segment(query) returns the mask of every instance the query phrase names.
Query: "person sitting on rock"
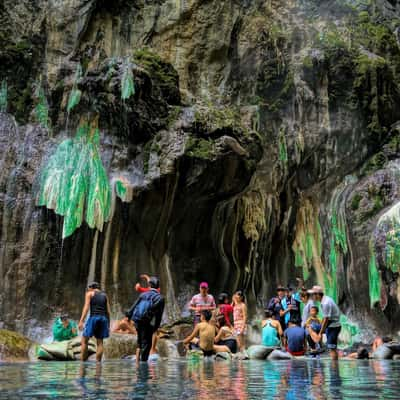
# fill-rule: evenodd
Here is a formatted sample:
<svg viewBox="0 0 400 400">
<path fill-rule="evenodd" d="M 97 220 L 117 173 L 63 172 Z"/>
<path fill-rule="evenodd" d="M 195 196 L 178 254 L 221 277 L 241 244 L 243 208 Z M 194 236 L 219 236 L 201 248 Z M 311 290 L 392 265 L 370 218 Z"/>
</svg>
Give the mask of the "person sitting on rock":
<svg viewBox="0 0 400 400">
<path fill-rule="evenodd" d="M 192 333 L 188 337 L 184 339 L 183 343 L 191 348 L 191 349 L 198 348 L 203 351 L 204 356 L 209 356 L 213 355 L 215 351 L 214 346 L 214 342 L 216 334 L 216 329 L 214 325 L 210 322 L 212 315 L 211 310 L 202 310 L 200 314 L 200 321 L 195 327 Z"/>
<path fill-rule="evenodd" d="M 288 327 L 284 333 L 284 342 L 286 349 L 291 355 L 296 356 L 300 356 L 304 355 L 307 347 L 306 334 L 304 329 L 299 326 L 299 320 L 295 319 L 292 317 L 289 321 Z"/>
<path fill-rule="evenodd" d="M 278 347 L 281 343 L 280 339 L 283 335 L 282 326 L 281 328 L 280 322 L 276 320 L 272 311 L 268 309 L 264 311 L 265 319 L 261 322 L 262 330 L 262 345 L 268 347 Z"/>
<path fill-rule="evenodd" d="M 54 322 L 52 330 L 53 332 L 53 341 L 62 341 L 69 340 L 78 335 L 78 331 L 76 322 L 70 319 L 66 313 L 56 318 Z"/>
<path fill-rule="evenodd" d="M 308 343 L 313 350 L 319 347 L 318 339 L 318 335 L 321 329 L 321 321 L 318 317 L 319 308 L 315 305 L 312 305 L 310 309 L 310 313 L 309 317 L 305 323 L 304 327 L 306 331 L 307 335 L 307 339 Z"/>
<path fill-rule="evenodd" d="M 132 334 L 136 335 L 137 334 L 136 329 L 134 323 L 130 318 L 130 316 L 129 312 L 125 312 L 125 316 L 121 320 L 117 321 L 112 331 L 113 333 L 128 334 Z"/>
<path fill-rule="evenodd" d="M 237 353 L 237 341 L 234 336 L 234 332 L 232 327 L 226 324 L 226 319 L 224 315 L 219 315 L 217 319 L 217 327 L 218 331 L 217 335 L 214 340 L 215 345 L 213 349 L 217 352 L 224 352 Z"/>
</svg>

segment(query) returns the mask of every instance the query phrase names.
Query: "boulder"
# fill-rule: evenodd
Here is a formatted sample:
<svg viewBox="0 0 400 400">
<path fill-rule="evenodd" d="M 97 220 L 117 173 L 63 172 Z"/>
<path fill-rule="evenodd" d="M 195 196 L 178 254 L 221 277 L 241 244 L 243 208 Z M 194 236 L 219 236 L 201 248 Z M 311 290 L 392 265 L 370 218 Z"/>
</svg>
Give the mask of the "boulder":
<svg viewBox="0 0 400 400">
<path fill-rule="evenodd" d="M 180 357 L 177 346 L 176 342 L 168 339 L 163 339 L 163 338 L 158 340 L 157 345 L 157 350 L 160 356 L 160 357 L 165 358 L 175 358 L 175 359 Z"/>
<path fill-rule="evenodd" d="M 136 351 L 137 345 L 137 335 L 128 334 L 112 333 L 109 338 L 104 341 L 104 359 L 120 359 L 129 355 L 134 355 Z"/>
<path fill-rule="evenodd" d="M 400 353 L 400 344 L 398 343 L 389 343 L 385 344 L 392 352 L 395 355 L 399 355 Z"/>
<path fill-rule="evenodd" d="M 215 360 L 219 361 L 224 360 L 231 360 L 232 358 L 232 354 L 228 352 L 217 352 L 215 356 Z"/>
<path fill-rule="evenodd" d="M 288 360 L 293 359 L 293 357 L 290 353 L 275 349 L 268 355 L 267 360 Z"/>
<path fill-rule="evenodd" d="M 250 359 L 255 359 L 264 360 L 275 348 L 263 346 L 264 345 L 252 345 L 254 346 L 250 346 L 247 350 L 248 355 Z"/>
<path fill-rule="evenodd" d="M 29 360 L 29 350 L 35 345 L 31 340 L 23 336 L 18 333 L 8 330 L 0 329 L 0 361 L 25 361 Z"/>
</svg>

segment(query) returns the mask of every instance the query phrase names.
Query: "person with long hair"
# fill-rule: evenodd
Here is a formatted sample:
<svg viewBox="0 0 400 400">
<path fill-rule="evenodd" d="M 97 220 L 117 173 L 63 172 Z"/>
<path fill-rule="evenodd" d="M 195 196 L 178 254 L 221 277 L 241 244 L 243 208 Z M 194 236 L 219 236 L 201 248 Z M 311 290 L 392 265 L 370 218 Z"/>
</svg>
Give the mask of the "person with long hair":
<svg viewBox="0 0 400 400">
<path fill-rule="evenodd" d="M 245 336 L 247 332 L 247 307 L 245 303 L 245 298 L 244 293 L 240 290 L 235 292 L 233 299 L 233 303 L 234 311 L 233 309 L 234 326 L 234 330 L 237 340 L 240 352 L 245 351 Z"/>
</svg>

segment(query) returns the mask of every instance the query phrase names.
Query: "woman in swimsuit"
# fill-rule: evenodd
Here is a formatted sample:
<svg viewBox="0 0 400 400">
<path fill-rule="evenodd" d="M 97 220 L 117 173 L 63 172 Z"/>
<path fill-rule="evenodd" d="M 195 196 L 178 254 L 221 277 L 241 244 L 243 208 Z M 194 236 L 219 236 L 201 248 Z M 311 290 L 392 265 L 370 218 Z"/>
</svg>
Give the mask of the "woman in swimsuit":
<svg viewBox="0 0 400 400">
<path fill-rule="evenodd" d="M 217 352 L 224 352 L 222 351 L 233 353 L 237 353 L 237 341 L 233 334 L 233 329 L 226 324 L 226 320 L 224 315 L 220 315 L 217 319 L 217 326 L 219 330 L 217 335 L 214 340 L 216 345 L 214 348 Z"/>
<path fill-rule="evenodd" d="M 245 298 L 243 292 L 239 290 L 234 294 L 233 299 L 233 305 L 234 309 L 233 313 L 234 323 L 234 332 L 237 337 L 239 348 L 240 352 L 244 351 L 245 347 L 245 337 L 247 330 L 247 324 L 246 326 L 247 318 L 247 307 L 245 303 Z"/>
</svg>

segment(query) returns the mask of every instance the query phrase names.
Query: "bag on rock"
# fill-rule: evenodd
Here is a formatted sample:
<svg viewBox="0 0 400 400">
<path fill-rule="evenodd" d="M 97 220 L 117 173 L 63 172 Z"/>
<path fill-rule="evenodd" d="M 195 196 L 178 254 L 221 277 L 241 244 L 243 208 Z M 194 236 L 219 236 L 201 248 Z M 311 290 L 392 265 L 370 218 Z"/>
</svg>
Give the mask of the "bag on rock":
<svg viewBox="0 0 400 400">
<path fill-rule="evenodd" d="M 274 348 L 268 347 L 261 345 L 252 345 L 254 346 L 250 346 L 247 350 L 248 355 L 250 359 L 255 359 L 264 360 L 273 350 L 274 352 Z"/>
</svg>

